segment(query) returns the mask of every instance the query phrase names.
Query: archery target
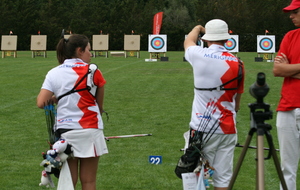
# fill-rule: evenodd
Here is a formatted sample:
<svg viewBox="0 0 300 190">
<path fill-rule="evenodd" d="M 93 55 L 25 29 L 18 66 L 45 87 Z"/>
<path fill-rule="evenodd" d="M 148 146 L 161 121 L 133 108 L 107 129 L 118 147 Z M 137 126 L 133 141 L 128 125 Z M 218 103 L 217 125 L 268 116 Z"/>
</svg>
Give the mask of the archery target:
<svg viewBox="0 0 300 190">
<path fill-rule="evenodd" d="M 31 50 L 42 50 L 40 51 L 46 50 L 47 39 L 47 35 L 31 35 Z"/>
<path fill-rule="evenodd" d="M 104 51 L 109 49 L 109 35 L 93 35 L 93 39 L 92 48 L 93 50 L 97 50 Z"/>
<path fill-rule="evenodd" d="M 239 46 L 238 48 L 239 40 L 239 36 L 237 35 L 230 35 L 231 37 L 224 45 L 225 48 L 230 52 L 239 52 Z"/>
<path fill-rule="evenodd" d="M 167 35 L 149 35 L 148 37 L 149 41 L 148 52 L 166 52 L 167 50 Z"/>
<path fill-rule="evenodd" d="M 258 35 L 257 38 L 257 52 L 260 53 L 275 53 L 275 36 L 273 35 L 274 36 L 268 35 Z"/>
<path fill-rule="evenodd" d="M 129 51 L 133 50 L 134 51 L 139 51 L 140 49 L 140 35 L 125 35 L 124 38 L 124 50 Z"/>
<path fill-rule="evenodd" d="M 17 50 L 17 36 L 15 35 L 2 35 L 1 50 Z"/>
</svg>

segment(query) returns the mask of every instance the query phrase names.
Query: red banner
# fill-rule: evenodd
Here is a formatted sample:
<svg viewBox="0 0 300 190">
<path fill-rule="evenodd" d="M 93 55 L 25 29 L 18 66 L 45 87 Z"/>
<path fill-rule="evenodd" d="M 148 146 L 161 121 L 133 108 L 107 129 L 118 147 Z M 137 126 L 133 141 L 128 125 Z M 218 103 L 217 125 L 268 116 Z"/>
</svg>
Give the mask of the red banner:
<svg viewBox="0 0 300 190">
<path fill-rule="evenodd" d="M 159 34 L 160 32 L 161 26 L 162 24 L 163 12 L 159 12 L 154 15 L 153 24 L 153 34 Z"/>
</svg>

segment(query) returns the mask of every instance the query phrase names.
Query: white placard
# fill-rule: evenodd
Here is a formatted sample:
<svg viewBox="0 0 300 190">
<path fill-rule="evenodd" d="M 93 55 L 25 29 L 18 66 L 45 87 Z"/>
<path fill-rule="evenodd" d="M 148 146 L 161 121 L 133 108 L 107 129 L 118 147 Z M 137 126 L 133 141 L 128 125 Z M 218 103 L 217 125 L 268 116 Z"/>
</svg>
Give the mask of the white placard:
<svg viewBox="0 0 300 190">
<path fill-rule="evenodd" d="M 192 173 L 182 173 L 182 174 L 183 190 L 196 190 L 197 184 L 197 177 L 195 173 L 191 172 Z"/>
<path fill-rule="evenodd" d="M 257 52 L 260 53 L 275 53 L 275 35 L 257 35 Z"/>
<path fill-rule="evenodd" d="M 225 48 L 230 52 L 235 53 L 239 52 L 239 36 L 237 35 L 230 35 L 231 38 L 229 39 L 228 40 L 224 45 Z"/>
<path fill-rule="evenodd" d="M 149 35 L 148 38 L 149 42 L 148 43 L 148 52 L 154 53 L 159 52 L 167 52 L 167 35 Z"/>
</svg>

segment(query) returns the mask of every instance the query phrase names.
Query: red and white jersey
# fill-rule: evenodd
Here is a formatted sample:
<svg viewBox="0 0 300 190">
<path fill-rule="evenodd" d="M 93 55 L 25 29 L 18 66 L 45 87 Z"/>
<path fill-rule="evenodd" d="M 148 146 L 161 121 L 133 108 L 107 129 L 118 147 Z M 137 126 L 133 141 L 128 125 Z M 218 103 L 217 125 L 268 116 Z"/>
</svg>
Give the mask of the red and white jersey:
<svg viewBox="0 0 300 190">
<path fill-rule="evenodd" d="M 92 128 L 96 128 L 103 129 L 103 122 L 100 113 L 99 108 L 97 104 L 96 99 L 87 89 L 82 91 L 76 92 L 69 95 L 65 96 L 59 100 L 57 107 L 57 129 L 73 129 Z M 50 70 L 46 76 L 45 80 L 41 88 L 53 92 L 56 97 L 58 97 L 71 90 L 82 77 L 87 73 L 89 68 L 89 64 L 85 63 L 80 59 L 66 59 L 64 63 Z M 98 87 L 102 87 L 106 82 L 101 72 L 97 69 L 94 74 L 94 84 Z M 86 77 L 75 89 L 81 89 L 86 88 L 87 81 Z"/>
<path fill-rule="evenodd" d="M 192 112 L 190 124 L 190 127 L 196 130 L 207 132 L 214 126 L 213 130 L 217 127 L 215 134 L 236 134 L 235 119 L 235 98 L 238 93 L 243 93 L 244 83 L 244 76 L 240 81 L 236 80 L 225 85 L 224 88 L 238 88 L 235 90 L 200 90 L 194 89 L 194 98 L 192 108 Z M 186 50 L 185 55 L 186 60 L 193 66 L 194 83 L 195 88 L 204 88 L 204 89 L 217 87 L 225 83 L 238 76 L 240 66 L 237 58 L 231 54 L 222 46 L 214 44 L 207 48 L 203 48 L 199 46 L 191 46 Z M 244 75 L 244 69 L 243 72 L 243 77 Z"/>
</svg>

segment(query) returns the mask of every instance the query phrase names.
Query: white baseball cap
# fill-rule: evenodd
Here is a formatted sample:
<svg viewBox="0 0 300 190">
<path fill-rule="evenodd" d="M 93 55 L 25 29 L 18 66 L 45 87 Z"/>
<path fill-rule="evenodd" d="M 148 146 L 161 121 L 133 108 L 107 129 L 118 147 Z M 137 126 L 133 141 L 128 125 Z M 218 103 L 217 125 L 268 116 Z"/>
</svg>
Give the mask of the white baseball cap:
<svg viewBox="0 0 300 190">
<path fill-rule="evenodd" d="M 222 20 L 218 19 L 213 19 L 206 23 L 205 28 L 205 33 L 203 37 L 202 38 L 203 40 L 212 41 L 216 41 L 227 40 L 231 38 L 228 32 L 228 26 L 226 22 Z"/>
</svg>

